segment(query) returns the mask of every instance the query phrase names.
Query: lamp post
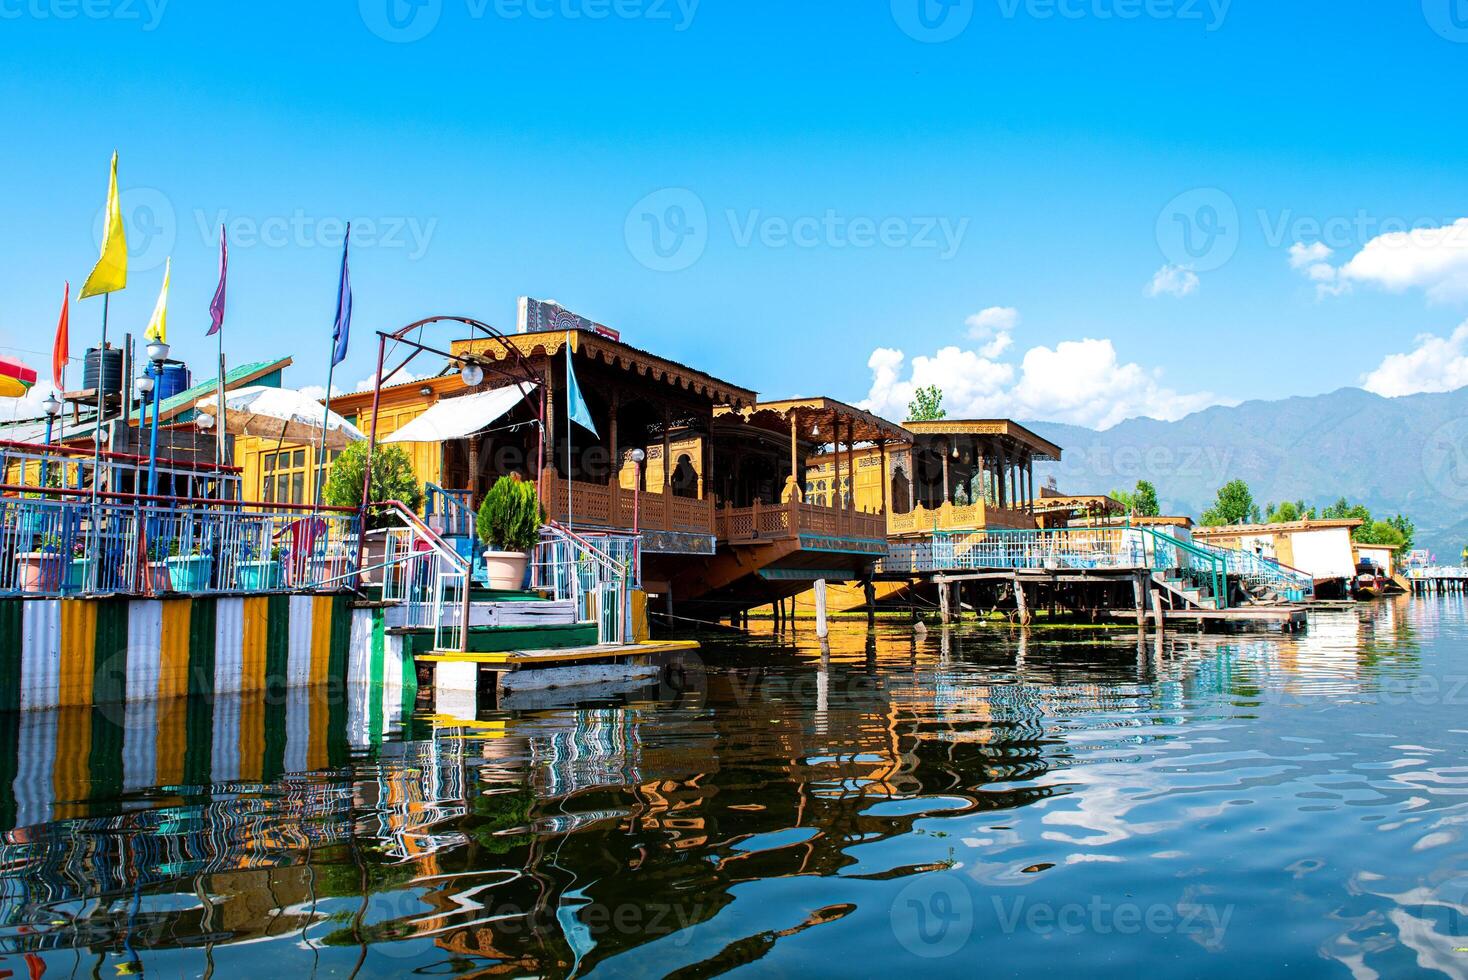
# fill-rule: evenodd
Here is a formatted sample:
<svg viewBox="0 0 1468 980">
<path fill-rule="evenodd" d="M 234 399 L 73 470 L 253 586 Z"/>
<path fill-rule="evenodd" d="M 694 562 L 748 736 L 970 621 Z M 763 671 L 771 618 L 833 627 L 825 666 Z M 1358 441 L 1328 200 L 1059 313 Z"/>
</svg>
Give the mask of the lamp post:
<svg viewBox="0 0 1468 980">
<path fill-rule="evenodd" d="M 640 491 L 642 480 L 642 467 L 646 457 L 645 451 L 640 448 L 636 448 L 629 454 L 636 468 L 634 488 L 634 534 L 640 534 Z"/>
<path fill-rule="evenodd" d="M 62 409 L 62 403 L 53 391 L 42 403 L 42 409 L 47 417 L 45 435 L 45 446 L 50 447 L 52 443 L 53 433 L 53 426 Z M 41 477 L 42 486 L 47 485 L 49 477 L 49 453 L 47 458 L 43 463 Z"/>
<path fill-rule="evenodd" d="M 157 496 L 157 475 L 156 464 L 158 432 L 160 408 L 159 390 L 162 364 L 167 358 L 170 350 L 169 345 L 161 341 L 155 341 L 147 345 L 146 351 L 149 362 L 147 371 L 152 398 L 152 415 L 150 441 L 148 479 L 148 496 L 153 497 Z"/>
</svg>

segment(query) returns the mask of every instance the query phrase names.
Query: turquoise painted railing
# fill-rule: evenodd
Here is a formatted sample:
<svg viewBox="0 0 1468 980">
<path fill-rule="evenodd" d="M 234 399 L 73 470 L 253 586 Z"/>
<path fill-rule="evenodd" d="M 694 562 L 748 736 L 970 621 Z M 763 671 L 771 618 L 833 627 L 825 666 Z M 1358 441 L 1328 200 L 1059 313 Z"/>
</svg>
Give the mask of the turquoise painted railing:
<svg viewBox="0 0 1468 980">
<path fill-rule="evenodd" d="M 425 484 L 425 519 L 438 533 L 448 536 L 464 536 L 472 538 L 476 536 L 476 521 L 472 506 L 471 492 L 467 490 L 450 490 L 430 482 Z"/>
<path fill-rule="evenodd" d="M 1144 569 L 1166 577 L 1170 572 L 1220 609 L 1228 607 L 1228 572 L 1223 559 L 1199 546 L 1146 527 L 1121 527 L 936 532 L 931 540 L 917 543 L 894 543 L 880 565 L 881 571 L 898 574 L 993 569 Z"/>
<path fill-rule="evenodd" d="M 1239 578 L 1247 587 L 1273 589 L 1291 601 L 1300 601 L 1313 594 L 1314 586 L 1313 578 L 1309 574 L 1251 552 L 1237 549 L 1226 549 L 1208 545 L 1200 545 L 1205 549 L 1220 556 L 1224 561 L 1228 573 Z"/>
</svg>

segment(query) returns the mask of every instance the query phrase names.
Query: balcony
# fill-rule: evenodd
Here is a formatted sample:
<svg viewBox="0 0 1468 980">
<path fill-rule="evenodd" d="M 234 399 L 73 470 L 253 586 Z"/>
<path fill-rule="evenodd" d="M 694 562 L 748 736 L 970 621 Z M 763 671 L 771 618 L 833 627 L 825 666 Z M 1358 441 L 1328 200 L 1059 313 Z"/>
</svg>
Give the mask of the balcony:
<svg viewBox="0 0 1468 980">
<path fill-rule="evenodd" d="M 718 511 L 718 538 L 730 544 L 761 543 L 815 536 L 843 539 L 848 542 L 863 541 L 872 543 L 871 553 L 885 553 L 886 523 L 882 514 L 845 511 L 795 501 L 777 505 L 756 504 L 746 508 L 725 508 Z"/>
<path fill-rule="evenodd" d="M 663 532 L 706 535 L 715 535 L 715 513 L 711 500 L 683 497 L 672 494 L 644 491 L 639 494 L 615 484 L 603 484 L 566 480 L 553 470 L 545 470 L 542 475 L 541 490 L 548 517 L 565 522 L 569 514 L 575 524 L 629 530 L 636 527 L 645 532 Z"/>
<path fill-rule="evenodd" d="M 887 534 L 894 537 L 929 534 L 935 531 L 981 530 L 986 528 L 1020 530 L 1033 530 L 1037 526 L 1034 517 L 1026 511 L 1003 508 L 982 501 L 962 506 L 947 502 L 933 509 L 920 505 L 907 514 L 889 513 L 887 521 Z"/>
</svg>

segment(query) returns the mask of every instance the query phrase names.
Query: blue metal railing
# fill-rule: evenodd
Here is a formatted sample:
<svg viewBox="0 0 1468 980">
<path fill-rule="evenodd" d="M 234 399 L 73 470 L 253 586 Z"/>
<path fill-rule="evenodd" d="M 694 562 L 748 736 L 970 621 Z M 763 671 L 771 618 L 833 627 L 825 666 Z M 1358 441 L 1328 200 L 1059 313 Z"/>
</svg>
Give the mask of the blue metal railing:
<svg viewBox="0 0 1468 980">
<path fill-rule="evenodd" d="M 450 490 L 430 482 L 425 484 L 425 517 L 428 524 L 441 535 L 476 538 L 476 521 L 472 506 L 471 490 Z"/>
<path fill-rule="evenodd" d="M 1118 527 L 936 532 L 930 541 L 892 544 L 880 567 L 883 572 L 912 573 L 1023 569 L 1126 569 L 1145 570 L 1176 581 L 1198 592 L 1201 599 L 1219 609 L 1228 608 L 1228 573 L 1223 559 L 1201 547 L 1147 527 Z"/>
</svg>

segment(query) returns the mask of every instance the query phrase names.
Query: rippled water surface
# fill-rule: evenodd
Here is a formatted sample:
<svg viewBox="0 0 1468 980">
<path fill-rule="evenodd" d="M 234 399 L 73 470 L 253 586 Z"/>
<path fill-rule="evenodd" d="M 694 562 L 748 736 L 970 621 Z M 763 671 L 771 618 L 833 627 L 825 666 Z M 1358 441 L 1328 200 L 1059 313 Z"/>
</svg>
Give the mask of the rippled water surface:
<svg viewBox="0 0 1468 980">
<path fill-rule="evenodd" d="M 0 871 L 0 967 L 18 976 L 418 976 L 1011 975 L 1468 975 L 1468 608 L 1456 598 L 1408 600 L 1313 614 L 1307 634 L 1139 637 L 1130 632 L 1018 631 L 981 625 L 916 633 L 908 624 L 837 627 L 826 650 L 807 632 L 711 644 L 655 687 L 482 711 L 473 722 L 441 718 L 396 691 L 298 692 L 276 699 L 187 703 L 9 718 L 0 732 L 0 776 L 10 781 Z"/>
</svg>

